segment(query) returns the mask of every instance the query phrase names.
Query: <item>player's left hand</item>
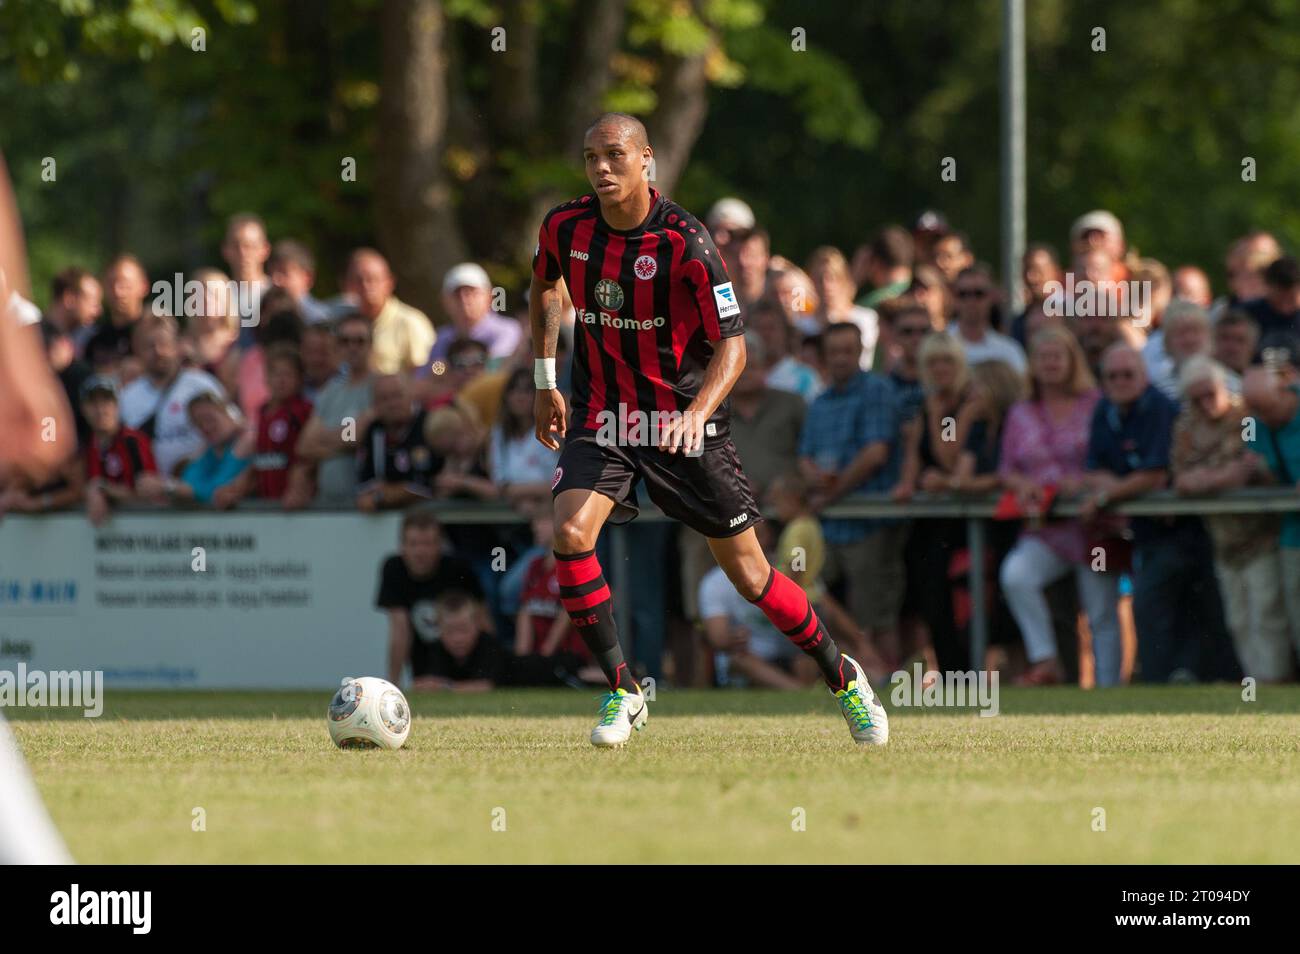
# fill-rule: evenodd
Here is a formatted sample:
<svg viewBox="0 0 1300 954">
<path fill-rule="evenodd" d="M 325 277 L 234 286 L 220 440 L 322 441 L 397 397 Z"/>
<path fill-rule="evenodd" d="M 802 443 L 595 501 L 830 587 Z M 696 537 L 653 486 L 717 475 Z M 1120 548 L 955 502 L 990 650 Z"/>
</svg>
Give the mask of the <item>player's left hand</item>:
<svg viewBox="0 0 1300 954">
<path fill-rule="evenodd" d="M 671 417 L 668 424 L 660 431 L 659 449 L 671 454 L 677 453 L 679 449 L 686 455 L 699 454 L 702 449 L 705 422 L 702 414 L 689 408 L 680 415 Z"/>
</svg>

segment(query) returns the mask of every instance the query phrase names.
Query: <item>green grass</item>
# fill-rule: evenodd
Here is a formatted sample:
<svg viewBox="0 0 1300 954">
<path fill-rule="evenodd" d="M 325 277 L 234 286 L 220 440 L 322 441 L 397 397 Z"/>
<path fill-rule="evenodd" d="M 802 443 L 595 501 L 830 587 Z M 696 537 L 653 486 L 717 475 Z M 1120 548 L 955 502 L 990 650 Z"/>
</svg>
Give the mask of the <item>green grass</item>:
<svg viewBox="0 0 1300 954">
<path fill-rule="evenodd" d="M 891 709 L 892 742 L 885 751 L 854 748 L 835 706 L 825 693 L 702 692 L 661 689 L 649 726 L 622 751 L 595 751 L 585 741 L 595 715 L 595 696 L 559 691 L 502 691 L 479 697 L 415 696 L 412 738 L 399 752 L 340 752 L 330 744 L 323 719 L 328 693 L 111 693 L 102 719 L 53 710 L 6 710 L 48 805 L 77 859 L 86 862 L 599 862 L 613 859 L 649 862 L 1297 862 L 1300 854 L 1300 688 L 1261 687 L 1259 702 L 1242 702 L 1239 686 L 1098 691 L 1002 689 L 1002 715 L 988 719 L 963 710 Z M 194 808 L 206 811 L 206 832 L 191 831 Z M 1095 808 L 1105 809 L 1106 832 L 1092 830 Z M 505 809 L 506 832 L 492 831 L 496 809 Z M 806 831 L 792 831 L 795 808 L 804 809 Z"/>
</svg>

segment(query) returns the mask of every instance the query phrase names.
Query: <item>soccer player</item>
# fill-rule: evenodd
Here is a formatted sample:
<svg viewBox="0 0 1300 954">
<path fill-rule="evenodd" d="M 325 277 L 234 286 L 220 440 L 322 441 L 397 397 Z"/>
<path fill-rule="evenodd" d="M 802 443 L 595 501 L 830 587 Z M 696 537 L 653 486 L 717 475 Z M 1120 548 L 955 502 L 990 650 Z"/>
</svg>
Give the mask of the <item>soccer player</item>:
<svg viewBox="0 0 1300 954">
<path fill-rule="evenodd" d="M 557 568 L 563 605 L 610 683 L 590 740 L 598 747 L 622 746 L 647 720 L 647 704 L 624 659 L 618 639 L 610 593 L 594 550 L 603 524 L 625 522 L 636 516 L 635 484 L 644 479 L 651 499 L 667 514 L 702 533 L 727 577 L 778 629 L 815 660 L 857 743 L 884 745 L 888 738 L 887 718 L 858 663 L 839 652 L 799 585 L 770 566 L 752 527 L 761 517 L 729 436 L 727 396 L 746 363 L 740 308 L 720 256 L 703 224 L 649 185 L 653 154 L 642 122 L 626 114 L 606 113 L 586 131 L 583 150 L 586 175 L 594 191 L 550 210 L 543 221 L 535 254 L 529 303 L 535 359 L 536 439 L 554 450 L 566 439 L 552 482 Z M 571 423 L 564 396 L 556 389 L 555 357 L 562 305 L 562 279 L 576 309 Z"/>
<path fill-rule="evenodd" d="M 62 390 L 40 352 L 36 330 L 20 326 L 11 302 L 26 291 L 26 262 L 20 221 L 4 161 L 0 154 L 0 434 L 0 481 L 8 474 L 19 473 L 39 481 L 51 475 L 75 449 L 73 420 Z M 0 864 L 61 864 L 71 860 L 32 783 L 15 741 L 0 715 Z M 54 440 L 44 440 L 50 420 L 54 425 Z"/>
</svg>

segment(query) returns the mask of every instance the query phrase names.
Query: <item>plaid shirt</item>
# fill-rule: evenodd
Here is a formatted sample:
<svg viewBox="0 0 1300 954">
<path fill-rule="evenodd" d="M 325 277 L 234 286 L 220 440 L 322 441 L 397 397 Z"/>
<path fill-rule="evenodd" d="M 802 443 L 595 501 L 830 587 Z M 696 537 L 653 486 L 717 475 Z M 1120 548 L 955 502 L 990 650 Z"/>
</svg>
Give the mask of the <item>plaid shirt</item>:
<svg viewBox="0 0 1300 954">
<path fill-rule="evenodd" d="M 842 471 L 869 443 L 884 442 L 890 447 L 886 463 L 852 491 L 856 493 L 889 491 L 897 481 L 899 466 L 898 434 L 900 417 L 896 390 L 886 377 L 861 371 L 844 386 L 831 385 L 814 400 L 809 408 L 800 440 L 799 454 L 823 470 Z M 892 521 L 824 519 L 822 525 L 826 543 L 837 544 L 857 542 Z"/>
</svg>

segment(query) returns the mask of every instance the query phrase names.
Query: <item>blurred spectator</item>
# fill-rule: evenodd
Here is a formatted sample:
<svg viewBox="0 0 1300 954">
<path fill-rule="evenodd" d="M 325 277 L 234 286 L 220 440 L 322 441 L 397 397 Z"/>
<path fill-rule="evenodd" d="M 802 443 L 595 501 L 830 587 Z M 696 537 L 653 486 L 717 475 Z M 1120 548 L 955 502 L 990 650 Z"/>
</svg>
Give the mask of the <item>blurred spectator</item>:
<svg viewBox="0 0 1300 954">
<path fill-rule="evenodd" d="M 296 463 L 296 445 L 312 413 L 312 405 L 302 395 L 303 371 L 301 356 L 291 346 L 280 344 L 269 349 L 265 359 L 269 396 L 267 402 L 260 408 L 256 426 L 255 452 L 251 466 L 244 474 L 239 487 L 241 496 L 253 495 L 266 500 L 281 500 L 286 492 L 293 467 Z"/>
<path fill-rule="evenodd" d="M 42 319 L 37 326 L 41 336 L 49 366 L 60 382 L 73 413 L 78 448 L 84 447 L 90 435 L 90 429 L 80 409 L 79 398 L 83 382 L 92 374 L 87 364 L 76 358 L 75 347 L 70 336 L 60 330 L 50 321 Z"/>
<path fill-rule="evenodd" d="M 795 394 L 771 387 L 767 382 L 765 348 L 756 331 L 745 331 L 747 355 L 746 363 L 729 396 L 731 407 L 731 435 L 756 499 L 761 499 L 772 481 L 779 475 L 796 467 L 799 438 L 806 412 L 805 402 Z"/>
<path fill-rule="evenodd" d="M 1107 277 L 1115 282 L 1127 280 L 1128 272 L 1125 262 L 1127 251 L 1122 224 L 1115 215 L 1105 210 L 1094 210 L 1079 217 L 1071 226 L 1070 235 L 1072 257 L 1077 256 L 1093 248 L 1099 248 L 1105 251 L 1111 259 L 1111 274 Z"/>
<path fill-rule="evenodd" d="M 1243 303 L 1241 307 L 1254 318 L 1259 326 L 1261 339 L 1275 333 L 1296 334 L 1300 332 L 1300 263 L 1292 256 L 1284 256 L 1277 259 L 1265 268 L 1263 275 L 1266 293 L 1262 297 Z"/>
<path fill-rule="evenodd" d="M 732 197 L 725 197 L 716 201 L 706 214 L 705 221 L 706 228 L 714 240 L 715 246 L 720 252 L 731 242 L 734 233 L 753 229 L 756 224 L 755 216 L 750 206 L 742 200 Z"/>
<path fill-rule="evenodd" d="M 499 362 L 510 358 L 518 347 L 523 335 L 523 328 L 513 316 L 499 314 L 492 309 L 492 286 L 486 271 L 476 263 L 468 262 L 457 265 L 449 270 L 444 278 L 442 290 L 443 305 L 450 319 L 450 326 L 442 329 L 429 355 L 429 364 L 445 359 L 453 343 L 467 338 L 482 342 L 486 347 L 490 361 Z M 428 373 L 428 367 L 421 370 L 422 375 Z"/>
<path fill-rule="evenodd" d="M 853 299 L 854 287 L 849 273 L 848 264 L 841 252 L 832 246 L 821 246 L 812 253 L 807 264 L 807 271 L 814 285 L 820 305 L 815 315 L 816 322 L 823 328 L 833 323 L 847 321 L 859 327 L 864 344 L 862 360 L 862 370 L 872 370 L 875 365 L 880 329 L 877 312 L 871 308 L 855 305 Z"/>
<path fill-rule="evenodd" d="M 768 290 L 768 273 L 772 260 L 769 234 L 761 228 L 756 227 L 733 231 L 731 241 L 721 250 L 728 272 L 732 279 L 738 302 L 744 312 Z"/>
<path fill-rule="evenodd" d="M 934 210 L 926 210 L 919 215 L 914 224 L 912 230 L 915 251 L 914 262 L 916 266 L 923 264 L 933 267 L 934 259 L 934 248 L 938 241 L 951 231 L 947 219 L 941 212 Z"/>
<path fill-rule="evenodd" d="M 801 473 L 813 489 L 811 501 L 817 511 L 851 493 L 891 490 L 897 480 L 899 427 L 897 399 L 887 378 L 860 369 L 862 345 L 857 327 L 843 322 L 826 329 L 823 349 L 829 380 L 828 387 L 810 406 L 801 436 L 799 454 Z M 847 584 L 850 615 L 867 631 L 877 649 L 888 656 L 896 640 L 899 609 L 903 596 L 901 552 L 906 525 L 890 520 L 823 519 L 823 531 L 828 545 L 827 580 L 832 584 L 841 579 Z M 872 580 L 872 586 L 859 585 L 861 580 Z"/>
<path fill-rule="evenodd" d="M 1023 374 L 1026 370 L 1026 360 L 1023 349 L 1012 339 L 994 330 L 992 324 L 996 291 L 988 267 L 977 265 L 963 270 L 956 281 L 954 288 L 957 301 L 957 321 L 949 327 L 949 332 L 964 348 L 968 365 L 973 365 L 989 360 L 1002 360 Z"/>
<path fill-rule="evenodd" d="M 913 278 L 907 293 L 925 308 L 930 318 L 931 328 L 938 331 L 945 330 L 955 307 L 948 284 L 939 270 L 934 265 L 918 265 L 914 271 Z"/>
<path fill-rule="evenodd" d="M 1279 551 L 1279 517 L 1274 514 L 1210 514 L 1203 518 L 1214 547 L 1214 564 L 1237 656 L 1246 675 L 1265 681 L 1281 681 L 1290 675 L 1290 652 Z M 1248 412 L 1242 399 L 1227 388 L 1225 369 L 1205 356 L 1195 356 L 1186 361 L 1179 376 L 1185 402 L 1174 426 L 1171 451 L 1171 470 L 1175 490 L 1181 495 L 1206 495 L 1246 486 L 1256 474 L 1258 459 L 1243 439 Z"/>
<path fill-rule="evenodd" d="M 1027 247 L 1022 257 L 1022 277 L 1025 293 L 1024 309 L 1012 319 L 1008 333 L 1024 349 L 1032 332 L 1027 330 L 1027 316 L 1037 306 L 1040 310 L 1048 298 L 1050 284 L 1064 281 L 1064 274 L 1055 251 L 1048 244 L 1034 243 Z"/>
<path fill-rule="evenodd" d="M 1060 682 L 1063 673 L 1046 590 L 1055 581 L 1071 573 L 1091 631 L 1097 686 L 1106 687 L 1120 683 L 1122 658 L 1118 617 L 1119 574 L 1126 569 L 1115 545 L 1115 560 L 1106 546 L 1117 538 L 1121 528 L 1073 519 L 1043 521 L 1042 516 L 1048 489 L 1071 497 L 1085 489 L 1085 467 L 1094 412 L 1100 396 L 1080 346 L 1067 331 L 1049 327 L 1031 338 L 1031 397 L 1011 408 L 1003 434 L 1000 470 L 1004 485 L 1016 496 L 1020 510 L 1030 518 L 1000 570 L 1000 583 L 1024 639 L 1029 668 L 1020 681 L 1030 685 Z M 1098 566 L 1091 543 L 1101 547 L 1106 559 Z"/>
<path fill-rule="evenodd" d="M 380 374 L 389 375 L 421 368 L 426 364 L 437 337 L 431 322 L 424 313 L 401 302 L 394 293 L 394 279 L 386 259 L 373 249 L 363 248 L 352 252 L 346 272 L 345 285 L 348 292 L 355 299 L 358 311 L 372 326 L 371 362 L 373 370 Z"/>
<path fill-rule="evenodd" d="M 182 354 L 188 363 L 213 376 L 229 394 L 238 394 L 241 351 L 238 345 L 241 331 L 238 297 L 229 277 L 216 269 L 207 268 L 196 270 L 191 279 L 204 285 L 203 307 L 199 313 L 188 317 L 181 345 Z"/>
<path fill-rule="evenodd" d="M 919 355 L 921 344 L 932 329 L 929 313 L 918 300 L 905 296 L 881 303 L 882 322 L 889 328 L 890 338 L 897 343 L 895 357 L 886 370 L 898 398 L 900 422 L 908 422 L 917 417 L 924 399 L 924 391 L 920 376 Z"/>
<path fill-rule="evenodd" d="M 293 239 L 281 239 L 272 246 L 266 264 L 269 281 L 276 287 L 283 289 L 291 295 L 306 324 L 311 326 L 327 322 L 331 319 L 330 309 L 321 301 L 312 296 L 311 291 L 315 281 L 316 269 L 315 259 L 309 249 L 302 243 Z"/>
<path fill-rule="evenodd" d="M 235 418 L 232 407 L 217 391 L 203 390 L 193 395 L 185 405 L 193 430 L 203 439 L 204 450 L 197 458 L 187 464 L 178 479 L 162 473 L 142 473 L 136 481 L 140 495 L 157 503 L 169 502 L 209 504 L 220 509 L 229 509 L 239 500 L 239 479 L 250 463 L 253 451 L 252 441 L 244 425 Z"/>
<path fill-rule="evenodd" d="M 85 346 L 96 331 L 96 324 L 103 312 L 103 292 L 99 281 L 87 270 L 76 266 L 63 269 L 52 279 L 50 305 L 44 316 L 71 339 L 78 357 L 82 357 L 85 352 Z"/>
<path fill-rule="evenodd" d="M 1201 520 L 1194 517 L 1133 517 L 1130 522 L 1133 537 L 1134 607 L 1141 678 L 1147 682 L 1190 681 L 1200 676 L 1232 678 L 1220 659 L 1221 647 L 1231 649 L 1213 566 L 1213 550 Z M 1129 499 L 1165 486 L 1169 466 L 1171 434 L 1178 407 L 1148 382 L 1140 353 L 1125 344 L 1113 345 L 1103 357 L 1103 396 L 1093 415 L 1087 460 L 1089 495 L 1083 505 L 1084 520 L 1090 520 L 1112 503 Z"/>
<path fill-rule="evenodd" d="M 491 478 L 497 486 L 499 494 L 516 509 L 529 514 L 548 508 L 551 484 L 559 454 L 543 445 L 534 436 L 534 404 L 536 391 L 531 370 L 520 369 L 511 373 L 502 399 L 497 421 L 491 430 L 489 456 Z"/>
<path fill-rule="evenodd" d="M 1093 312 L 1082 315 L 1077 315 L 1070 320 L 1069 326 L 1081 345 L 1090 371 L 1096 379 L 1100 379 L 1102 357 L 1112 345 L 1125 342 L 1121 333 L 1120 323 L 1107 316 Z"/>
<path fill-rule="evenodd" d="M 777 301 L 791 324 L 801 332 L 809 335 L 819 333 L 823 329 L 815 316 L 820 305 L 817 294 L 811 279 L 802 269 L 788 263 L 782 268 L 774 271 L 768 284 L 769 296 Z"/>
<path fill-rule="evenodd" d="M 875 307 L 879 302 L 904 294 L 910 286 L 915 255 L 915 246 L 912 236 L 904 229 L 894 224 L 880 230 L 865 247 L 864 266 L 869 290 L 860 289 L 859 306 L 870 309 Z"/>
<path fill-rule="evenodd" d="M 425 442 L 440 457 L 441 465 L 432 481 L 435 497 L 444 498 L 482 500 L 492 500 L 498 497 L 498 486 L 490 479 L 486 459 L 486 449 L 483 431 L 473 410 L 457 401 L 429 411 L 424 428 Z"/>
<path fill-rule="evenodd" d="M 251 343 L 251 328 L 255 325 L 262 294 L 271 284 L 266 272 L 266 264 L 271 253 L 265 225 L 261 218 L 251 213 L 239 213 L 229 218 L 221 252 L 233 278 L 241 287 L 237 303 L 243 327 L 250 329 L 244 341 L 246 345 Z"/>
<path fill-rule="evenodd" d="M 106 296 L 104 302 L 106 310 L 86 344 L 84 355 L 94 371 L 112 373 L 116 372 L 121 364 L 132 362 L 132 333 L 134 326 L 144 314 L 144 301 L 149 292 L 148 279 L 142 264 L 134 255 L 124 254 L 114 259 L 105 270 L 103 288 Z M 127 369 L 124 380 L 138 373 L 137 367 Z"/>
<path fill-rule="evenodd" d="M 363 511 L 406 506 L 419 499 L 432 497 L 433 478 L 441 470 L 442 460 L 425 441 L 426 412 L 414 403 L 409 382 L 405 375 L 387 374 L 376 377 L 373 384 L 373 419 L 364 432 L 357 453 L 356 505 Z"/>
<path fill-rule="evenodd" d="M 441 524 L 432 513 L 412 510 L 403 515 L 399 553 L 387 558 L 381 568 L 376 607 L 386 612 L 389 632 L 388 679 L 400 686 L 403 669 L 410 665 L 413 675 L 428 673 L 432 664 L 430 655 L 440 639 L 439 619 L 435 609 L 435 601 L 444 594 L 461 593 L 477 598 L 483 594 L 480 585 L 470 565 L 446 550 Z"/>
<path fill-rule="evenodd" d="M 342 377 L 335 334 L 326 323 L 307 324 L 302 330 L 300 350 L 303 369 L 303 397 L 314 402 L 327 385 Z"/>
<path fill-rule="evenodd" d="M 491 690 L 506 674 L 509 661 L 505 650 L 495 635 L 485 629 L 481 609 L 471 597 L 461 592 L 452 591 L 441 595 L 434 601 L 439 633 L 438 640 L 425 648 L 418 661 L 411 656 L 412 688 L 418 691 L 482 692 Z"/>
<path fill-rule="evenodd" d="M 1249 447 L 1261 457 L 1264 467 L 1256 468 L 1284 488 L 1300 488 L 1300 343 L 1293 339 L 1285 345 L 1276 340 L 1266 350 L 1266 366 L 1249 369 L 1243 388 L 1248 409 L 1257 419 L 1259 432 Z M 1300 513 L 1289 512 L 1282 516 L 1280 550 L 1282 592 L 1294 651 L 1300 657 Z"/>
<path fill-rule="evenodd" d="M 482 342 L 472 338 L 461 338 L 450 346 L 445 359 L 435 360 L 430 364 L 430 375 L 418 377 L 414 383 L 414 390 L 417 400 L 430 408 L 444 405 L 458 399 L 470 386 L 486 376 L 489 357 L 487 346 Z M 500 393 L 495 404 L 499 405 Z M 491 410 L 494 417 L 497 408 Z"/>
<path fill-rule="evenodd" d="M 297 445 L 298 462 L 291 471 L 289 486 L 282 501 L 286 508 L 303 507 L 314 497 L 318 505 L 337 506 L 353 503 L 356 495 L 357 479 L 356 462 L 358 437 L 364 437 L 374 417 L 372 406 L 373 376 L 370 371 L 371 325 L 358 314 L 339 319 L 335 332 L 347 374 L 327 384 L 315 400 L 313 412 Z"/>
<path fill-rule="evenodd" d="M 770 297 L 765 297 L 754 304 L 746 315 L 746 324 L 756 332 L 762 347 L 762 367 L 766 373 L 766 383 L 769 388 L 796 394 L 808 403 L 819 394 L 823 386 L 815 369 L 804 362 L 793 352 L 799 334 L 778 302 Z M 747 358 L 747 367 L 760 362 L 752 355 Z"/>
<path fill-rule="evenodd" d="M 1258 325 L 1248 313 L 1239 309 L 1232 309 L 1221 314 L 1213 328 L 1213 357 L 1228 370 L 1240 377 L 1245 374 L 1257 351 L 1260 337 Z"/>
<path fill-rule="evenodd" d="M 119 389 L 114 379 L 105 376 L 91 376 L 81 387 L 81 408 L 92 430 L 92 437 L 85 449 L 85 464 L 87 481 L 85 497 L 88 517 L 93 525 L 100 526 L 106 521 L 114 504 L 137 499 L 136 486 L 137 478 L 144 473 L 157 474 L 157 469 L 149 439 L 142 432 L 121 425 L 118 402 Z"/>
<path fill-rule="evenodd" d="M 1135 298 L 1121 304 L 1121 314 L 1116 317 L 1124 340 L 1135 347 L 1143 349 L 1145 358 L 1164 353 L 1164 344 L 1166 312 L 1173 299 L 1173 284 L 1168 271 L 1164 264 L 1152 258 L 1140 258 L 1134 265 L 1130 281 L 1139 282 L 1148 292 L 1140 303 Z"/>
<path fill-rule="evenodd" d="M 1174 299 L 1191 302 L 1204 309 L 1210 309 L 1213 299 L 1209 278 L 1201 268 L 1190 265 L 1184 265 L 1175 270 L 1172 280 L 1172 295 Z"/>
<path fill-rule="evenodd" d="M 1282 249 L 1275 237 L 1266 232 L 1256 231 L 1238 239 L 1230 247 L 1225 260 L 1225 270 L 1229 293 L 1222 307 L 1234 307 L 1265 296 L 1269 290 L 1264 279 L 1265 269 L 1282 256 Z"/>
<path fill-rule="evenodd" d="M 950 287 L 954 285 L 959 275 L 965 270 L 975 265 L 976 261 L 968 240 L 963 233 L 951 232 L 937 240 L 934 246 L 934 264 Z"/>
<path fill-rule="evenodd" d="M 1181 396 L 1180 376 L 1182 366 L 1193 357 L 1200 356 L 1208 357 L 1212 348 L 1210 322 L 1207 314 L 1200 306 L 1184 301 L 1174 301 L 1166 311 L 1162 339 L 1166 359 L 1153 368 L 1145 351 L 1142 356 L 1148 363 L 1148 375 L 1153 384 L 1168 397 L 1176 402 Z M 1225 379 L 1230 391 L 1240 393 L 1240 377 L 1229 372 Z"/>
<path fill-rule="evenodd" d="M 266 352 L 278 346 L 287 347 L 297 352 L 300 348 L 304 327 L 303 321 L 291 296 L 281 288 L 271 288 L 262 295 L 260 307 L 260 319 L 254 330 L 253 343 L 243 349 L 238 366 L 238 403 L 245 417 L 255 430 L 257 423 L 257 416 L 269 397 L 265 359 Z"/>
<path fill-rule="evenodd" d="M 140 431 L 150 438 L 160 474 L 173 477 L 193 458 L 202 452 L 206 441 L 188 411 L 191 400 L 200 393 L 213 393 L 225 397 L 220 384 L 210 373 L 196 369 L 182 367 L 176 320 L 169 316 L 151 317 L 137 326 L 137 341 L 145 373 L 124 387 L 121 397 L 121 417 L 126 426 Z"/>
</svg>

